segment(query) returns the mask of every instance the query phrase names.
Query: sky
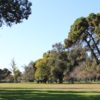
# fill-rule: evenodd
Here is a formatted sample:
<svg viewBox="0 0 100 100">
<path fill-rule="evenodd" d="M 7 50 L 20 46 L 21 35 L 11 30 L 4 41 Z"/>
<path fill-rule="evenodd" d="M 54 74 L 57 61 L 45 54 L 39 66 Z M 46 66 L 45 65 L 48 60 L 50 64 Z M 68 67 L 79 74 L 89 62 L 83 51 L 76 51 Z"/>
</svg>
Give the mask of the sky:
<svg viewBox="0 0 100 100">
<path fill-rule="evenodd" d="M 23 20 L 23 23 L 15 25 L 14 25 L 11 27 L 4 26 L 0 28 L 0 69 L 6 68 L 11 69 L 10 63 L 13 58 L 15 59 L 15 62 L 19 70 L 23 72 L 24 70 L 23 66 L 26 65 L 27 65 L 31 62 L 29 61 L 35 61 L 41 58 L 42 58 L 43 54 L 44 53 L 52 49 L 52 46 L 53 44 L 61 42 L 63 44 L 64 44 L 64 40 L 68 37 L 68 32 L 70 31 L 70 27 L 74 22 L 77 18 L 83 17 L 87 17 L 90 13 L 96 13 L 94 14 L 100 13 L 100 8 L 99 10 L 100 4 L 100 0 L 28 0 L 33 3 L 32 4 L 31 10 L 32 8 L 32 14 L 30 15 L 28 20 Z"/>
</svg>

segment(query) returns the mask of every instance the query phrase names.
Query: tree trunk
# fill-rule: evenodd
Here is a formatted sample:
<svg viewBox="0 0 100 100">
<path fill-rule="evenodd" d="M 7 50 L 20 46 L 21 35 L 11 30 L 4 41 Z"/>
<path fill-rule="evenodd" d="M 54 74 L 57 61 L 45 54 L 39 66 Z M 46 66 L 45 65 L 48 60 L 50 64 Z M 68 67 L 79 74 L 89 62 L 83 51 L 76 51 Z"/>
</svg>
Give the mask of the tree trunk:
<svg viewBox="0 0 100 100">
<path fill-rule="evenodd" d="M 98 77 L 96 75 L 96 79 L 98 85 Z"/>
<path fill-rule="evenodd" d="M 88 85 L 89 83 L 89 78 L 88 80 Z"/>
<path fill-rule="evenodd" d="M 100 56 L 100 51 L 96 43 L 95 42 L 95 41 L 91 34 L 89 34 L 89 31 L 88 33 L 91 37 L 97 50 L 97 51 Z"/>
<path fill-rule="evenodd" d="M 85 82 L 87 83 L 87 78 L 85 78 Z"/>
<path fill-rule="evenodd" d="M 63 78 L 59 78 L 59 84 L 63 83 Z"/>
<path fill-rule="evenodd" d="M 70 78 L 68 81 L 68 84 L 70 84 Z"/>
<path fill-rule="evenodd" d="M 37 80 L 38 85 L 39 84 L 39 80 Z"/>
<path fill-rule="evenodd" d="M 74 80 L 75 79 L 71 78 L 71 84 L 74 84 Z"/>
<path fill-rule="evenodd" d="M 92 53 L 94 57 L 96 60 L 97 66 L 99 63 L 98 58 L 97 57 L 90 45 L 88 41 L 86 40 L 85 40 Z"/>
</svg>

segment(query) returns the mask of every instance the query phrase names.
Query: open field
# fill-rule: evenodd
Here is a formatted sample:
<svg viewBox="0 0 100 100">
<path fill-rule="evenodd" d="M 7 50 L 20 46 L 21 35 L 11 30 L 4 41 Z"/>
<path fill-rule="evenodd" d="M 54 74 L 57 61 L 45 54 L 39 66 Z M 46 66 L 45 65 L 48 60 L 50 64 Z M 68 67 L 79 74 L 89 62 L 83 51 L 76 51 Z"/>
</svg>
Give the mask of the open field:
<svg viewBox="0 0 100 100">
<path fill-rule="evenodd" d="M 100 84 L 41 84 L 25 83 L 5 83 L 1 84 L 0 82 L 0 100 L 100 100 Z"/>
</svg>

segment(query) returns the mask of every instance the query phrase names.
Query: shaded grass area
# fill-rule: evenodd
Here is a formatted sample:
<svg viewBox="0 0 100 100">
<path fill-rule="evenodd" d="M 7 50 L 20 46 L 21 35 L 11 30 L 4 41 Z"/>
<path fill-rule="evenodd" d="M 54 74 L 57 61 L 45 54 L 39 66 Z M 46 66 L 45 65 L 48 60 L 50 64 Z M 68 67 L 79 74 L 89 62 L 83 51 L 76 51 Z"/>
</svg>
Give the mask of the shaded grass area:
<svg viewBox="0 0 100 100">
<path fill-rule="evenodd" d="M 20 83 L 16 84 L 8 83 L 10 84 L 6 83 L 4 84 L 0 84 L 0 100 L 100 100 L 100 85 L 98 84 L 89 84 L 91 85 L 85 84 L 75 84 L 71 85 L 59 84 L 38 84 Z"/>
<path fill-rule="evenodd" d="M 100 94 L 99 92 L 95 93 L 92 92 L 88 93 L 81 91 L 75 92 L 77 91 L 72 92 L 74 91 L 52 91 L 48 90 L 50 91 L 45 90 L 47 91 L 37 90 L 1 90 L 0 93 L 0 100 L 67 100 L 65 99 L 70 100 L 93 100 L 97 99 L 95 100 L 100 100 Z"/>
</svg>

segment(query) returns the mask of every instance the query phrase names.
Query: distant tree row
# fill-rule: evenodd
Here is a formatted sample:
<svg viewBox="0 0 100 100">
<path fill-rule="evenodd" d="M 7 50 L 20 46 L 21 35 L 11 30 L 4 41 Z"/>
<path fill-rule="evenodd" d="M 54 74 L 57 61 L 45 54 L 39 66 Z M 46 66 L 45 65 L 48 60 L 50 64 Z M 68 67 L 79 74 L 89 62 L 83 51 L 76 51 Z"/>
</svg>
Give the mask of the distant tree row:
<svg viewBox="0 0 100 100">
<path fill-rule="evenodd" d="M 12 82 L 16 82 L 20 81 L 27 82 L 34 82 L 34 80 L 38 82 L 36 83 L 46 83 L 46 82 L 50 83 L 57 82 L 59 79 L 59 83 L 63 83 L 63 80 L 66 80 L 70 82 L 70 83 L 74 83 L 74 79 L 76 81 L 82 81 L 89 82 L 89 80 L 97 80 L 97 84 L 98 82 L 98 78 L 100 78 L 100 65 L 98 65 L 95 59 L 91 56 L 87 54 L 87 49 L 80 45 L 76 45 L 69 49 L 65 49 L 63 44 L 59 43 L 57 43 L 52 46 L 53 48 L 53 49 L 48 51 L 48 52 L 43 54 L 43 58 L 39 59 L 35 62 L 31 61 L 27 66 L 24 66 L 24 70 L 25 69 L 23 73 L 20 72 L 16 66 L 15 60 L 13 58 L 10 65 L 11 67 L 11 71 L 10 71 L 7 69 L 0 70 L 0 80 L 12 80 Z M 11 73 L 12 71 L 12 75 Z"/>
<path fill-rule="evenodd" d="M 36 80 L 38 84 L 39 83 L 43 83 L 50 82 L 48 83 L 57 82 L 58 79 L 59 81 L 59 83 L 63 83 L 63 81 L 64 77 L 69 76 L 69 73 L 73 70 L 75 66 L 78 66 L 78 63 L 84 61 L 86 61 L 87 53 L 85 53 L 85 49 L 80 45 L 75 47 L 70 50 L 65 50 L 64 45 L 60 43 L 57 43 L 53 45 L 53 49 L 49 51 L 48 52 L 43 54 L 43 58 L 41 59 L 39 59 L 35 62 L 30 62 L 28 66 L 25 66 L 25 70 L 21 78 L 26 81 L 31 81 Z M 73 79 L 74 78 L 70 79 L 73 84 Z"/>
</svg>

